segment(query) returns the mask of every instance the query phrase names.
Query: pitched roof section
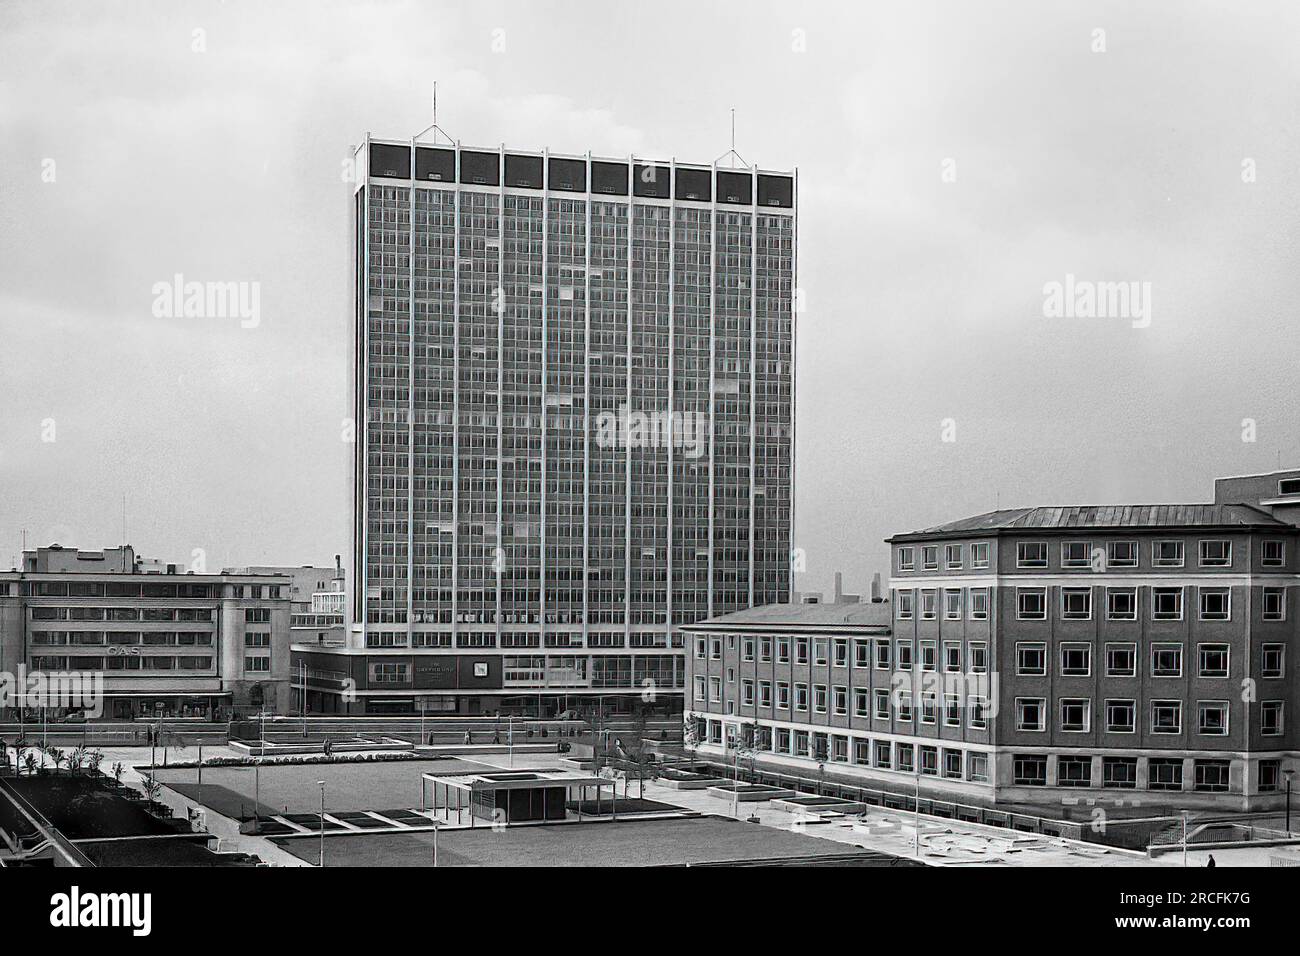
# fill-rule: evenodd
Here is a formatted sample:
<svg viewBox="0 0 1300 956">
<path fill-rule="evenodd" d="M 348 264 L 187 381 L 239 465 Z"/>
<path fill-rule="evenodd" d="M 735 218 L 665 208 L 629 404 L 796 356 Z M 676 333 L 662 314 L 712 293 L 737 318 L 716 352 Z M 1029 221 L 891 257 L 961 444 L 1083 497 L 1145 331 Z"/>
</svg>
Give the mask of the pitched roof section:
<svg viewBox="0 0 1300 956">
<path fill-rule="evenodd" d="M 770 627 L 890 627 L 892 622 L 889 602 L 875 603 L 863 603 L 771 604 L 718 616 L 690 624 L 687 628 L 727 627 L 732 625 Z"/>
<path fill-rule="evenodd" d="M 1173 528 L 1293 527 L 1252 506 L 1241 504 L 1165 504 L 1161 505 L 1120 505 L 1045 507 L 998 510 L 921 530 L 894 535 L 891 541 L 913 537 L 963 535 L 1009 531 L 1054 531 L 1080 529 L 1141 528 L 1150 529 Z"/>
</svg>

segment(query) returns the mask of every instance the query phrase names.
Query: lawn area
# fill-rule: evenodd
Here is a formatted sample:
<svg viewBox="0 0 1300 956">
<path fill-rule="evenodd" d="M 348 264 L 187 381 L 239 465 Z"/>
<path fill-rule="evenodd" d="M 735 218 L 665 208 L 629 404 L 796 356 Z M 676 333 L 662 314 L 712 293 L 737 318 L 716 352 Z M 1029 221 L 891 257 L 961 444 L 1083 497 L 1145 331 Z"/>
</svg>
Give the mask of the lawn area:
<svg viewBox="0 0 1300 956">
<path fill-rule="evenodd" d="M 433 773 L 441 775 L 496 771 L 500 768 L 454 758 L 279 766 L 263 765 L 258 772 L 261 814 L 318 814 L 321 804 L 321 791 L 316 781 L 325 781 L 326 812 L 420 807 L 422 773 Z M 203 804 L 219 813 L 238 819 L 251 817 L 254 797 L 254 769 L 250 766 L 204 767 Z M 197 769 L 157 769 L 157 780 L 195 800 L 197 796 Z"/>
<path fill-rule="evenodd" d="M 117 794 L 89 775 L 68 776 L 49 774 L 9 779 L 16 791 L 49 820 L 51 824 L 70 839 L 171 834 L 176 832 L 176 827 L 146 811 L 142 806 Z"/>
<path fill-rule="evenodd" d="M 513 827 L 498 831 L 485 827 L 475 830 L 446 830 L 438 836 L 439 866 L 631 866 L 695 864 L 768 860 L 795 860 L 829 856 L 868 865 L 887 865 L 898 861 L 887 855 L 787 831 L 715 817 L 695 817 L 634 821 L 577 823 Z M 325 866 L 432 866 L 433 834 L 416 832 L 325 837 Z M 321 848 L 319 842 L 301 839 L 273 840 L 277 845 L 300 858 L 314 863 Z"/>
</svg>

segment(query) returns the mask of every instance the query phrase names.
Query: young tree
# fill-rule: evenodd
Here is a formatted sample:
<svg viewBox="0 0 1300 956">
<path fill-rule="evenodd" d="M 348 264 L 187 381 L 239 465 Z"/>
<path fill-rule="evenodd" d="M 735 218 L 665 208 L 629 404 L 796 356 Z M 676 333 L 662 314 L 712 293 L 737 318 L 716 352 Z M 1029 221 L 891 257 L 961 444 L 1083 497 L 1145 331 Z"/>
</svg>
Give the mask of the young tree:
<svg viewBox="0 0 1300 956">
<path fill-rule="evenodd" d="M 23 760 L 23 764 L 27 770 L 29 776 L 37 774 L 38 769 L 38 764 L 37 759 L 33 750 L 26 750 Z"/>
<path fill-rule="evenodd" d="M 114 763 L 111 768 L 113 777 L 116 784 L 120 785 L 122 777 L 126 768 L 123 763 L 119 761 Z"/>
<path fill-rule="evenodd" d="M 50 746 L 46 751 L 54 765 L 56 775 L 62 764 L 66 758 L 65 752 L 58 747 Z"/>
<path fill-rule="evenodd" d="M 86 746 L 82 745 L 72 750 L 68 758 L 70 774 L 74 776 L 86 761 L 90 752 Z"/>
</svg>

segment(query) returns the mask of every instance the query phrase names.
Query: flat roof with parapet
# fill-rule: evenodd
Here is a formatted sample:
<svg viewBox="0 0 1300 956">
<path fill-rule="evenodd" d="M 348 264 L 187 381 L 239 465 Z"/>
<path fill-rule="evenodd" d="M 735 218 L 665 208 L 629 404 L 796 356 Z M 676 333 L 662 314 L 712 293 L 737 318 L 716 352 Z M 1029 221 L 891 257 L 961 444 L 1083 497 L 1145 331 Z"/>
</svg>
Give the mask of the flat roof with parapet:
<svg viewBox="0 0 1300 956">
<path fill-rule="evenodd" d="M 566 787 L 607 786 L 615 783 L 612 778 L 561 770 L 511 771 L 486 772 L 455 775 L 443 775 L 425 772 L 421 778 L 452 788 L 470 791 L 490 791 L 562 786 Z"/>
<path fill-rule="evenodd" d="M 717 616 L 682 626 L 684 630 L 700 630 L 723 629 L 732 627 L 769 629 L 786 627 L 795 628 L 879 629 L 888 630 L 892 625 L 890 605 L 887 601 L 862 603 L 770 604 Z"/>
</svg>

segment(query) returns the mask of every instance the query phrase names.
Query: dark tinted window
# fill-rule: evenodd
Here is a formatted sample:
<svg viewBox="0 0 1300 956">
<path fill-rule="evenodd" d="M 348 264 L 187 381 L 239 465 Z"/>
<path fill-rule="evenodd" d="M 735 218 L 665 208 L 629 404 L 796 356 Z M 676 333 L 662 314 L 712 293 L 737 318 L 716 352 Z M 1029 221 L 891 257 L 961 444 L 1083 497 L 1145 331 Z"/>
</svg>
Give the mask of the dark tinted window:
<svg viewBox="0 0 1300 956">
<path fill-rule="evenodd" d="M 513 155 L 507 154 L 505 158 L 506 186 L 541 189 L 543 185 L 543 165 L 541 157 Z"/>
<path fill-rule="evenodd" d="M 373 176 L 405 179 L 410 177 L 410 147 L 373 143 L 370 146 L 370 163 L 369 174 Z"/>
<path fill-rule="evenodd" d="M 579 160 L 554 158 L 549 161 L 549 178 L 548 185 L 550 189 L 554 190 L 582 192 L 586 190 L 586 161 Z"/>
<path fill-rule="evenodd" d="M 592 182 L 591 192 L 621 195 L 627 195 L 628 189 L 628 164 L 593 161 L 591 170 Z"/>
<path fill-rule="evenodd" d="M 761 174 L 758 177 L 758 204 L 762 206 L 774 206 L 784 208 L 793 208 L 793 177 L 765 175 Z"/>
<path fill-rule="evenodd" d="M 636 164 L 634 174 L 633 190 L 635 196 L 653 198 L 669 198 L 670 194 L 671 169 L 667 166 L 650 164 Z"/>
<path fill-rule="evenodd" d="M 416 179 L 422 180 L 449 181 L 455 181 L 455 151 L 448 149 L 428 148 L 416 147 Z"/>
<path fill-rule="evenodd" d="M 462 151 L 460 155 L 460 182 L 470 184 L 499 185 L 499 155 L 494 153 Z"/>
<path fill-rule="evenodd" d="M 711 182 L 712 174 L 710 170 L 679 168 L 676 171 L 675 198 L 708 202 L 711 198 Z"/>
<path fill-rule="evenodd" d="M 727 203 L 748 204 L 752 203 L 752 176 L 748 173 L 721 171 L 717 172 L 717 197 L 719 202 Z"/>
</svg>

